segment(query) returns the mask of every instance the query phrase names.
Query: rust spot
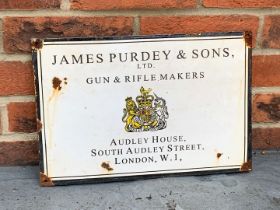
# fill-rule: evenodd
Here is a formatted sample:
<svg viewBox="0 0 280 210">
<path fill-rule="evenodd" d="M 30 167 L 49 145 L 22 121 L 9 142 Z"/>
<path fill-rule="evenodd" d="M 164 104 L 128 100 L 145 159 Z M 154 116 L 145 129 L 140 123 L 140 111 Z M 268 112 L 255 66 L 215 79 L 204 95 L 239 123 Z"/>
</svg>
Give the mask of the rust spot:
<svg viewBox="0 0 280 210">
<path fill-rule="evenodd" d="M 247 46 L 250 48 L 252 48 L 252 32 L 248 31 L 247 30 L 244 34 L 244 38 Z"/>
<path fill-rule="evenodd" d="M 113 168 L 108 164 L 110 163 L 104 162 L 101 164 L 101 167 L 105 169 L 110 172 L 111 171 L 113 171 Z"/>
<path fill-rule="evenodd" d="M 51 179 L 43 173 L 41 171 L 40 173 L 40 182 L 41 186 L 45 187 L 49 187 L 54 186 L 54 185 Z"/>
<path fill-rule="evenodd" d="M 244 172 L 248 171 L 247 172 L 252 170 L 252 161 L 250 160 L 246 161 L 248 162 L 243 163 L 243 164 L 240 169 L 240 171 Z"/>
<path fill-rule="evenodd" d="M 266 104 L 262 102 L 257 103 L 257 108 L 267 113 L 269 118 L 274 121 L 280 121 L 280 97 L 276 97 L 272 98 L 269 104 Z"/>
<path fill-rule="evenodd" d="M 217 153 L 217 158 L 219 159 L 222 155 L 224 153 Z"/>
<path fill-rule="evenodd" d="M 68 84 L 66 76 L 63 80 L 64 80 L 64 84 L 67 85 Z"/>
<path fill-rule="evenodd" d="M 54 77 L 52 81 L 53 85 L 53 88 L 56 90 L 61 90 L 62 87 L 61 86 L 62 81 L 58 78 L 56 77 Z"/>
<path fill-rule="evenodd" d="M 35 50 L 42 49 L 43 45 L 43 40 L 41 39 L 33 39 L 31 42 L 31 47 L 33 50 L 37 49 Z"/>
</svg>

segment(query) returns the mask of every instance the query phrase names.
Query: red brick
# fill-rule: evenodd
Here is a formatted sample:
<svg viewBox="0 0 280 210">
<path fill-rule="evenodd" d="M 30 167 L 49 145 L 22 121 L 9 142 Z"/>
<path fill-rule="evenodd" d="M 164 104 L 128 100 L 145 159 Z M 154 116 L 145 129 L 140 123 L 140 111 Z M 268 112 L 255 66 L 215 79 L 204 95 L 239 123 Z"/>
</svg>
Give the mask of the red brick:
<svg viewBox="0 0 280 210">
<path fill-rule="evenodd" d="M 38 164 L 39 156 L 38 152 L 39 148 L 38 145 L 38 141 L 17 141 L 13 142 L 0 142 L 0 165 L 31 165 Z"/>
<path fill-rule="evenodd" d="M 254 130 L 253 128 L 252 139 L 253 137 L 252 143 L 253 149 L 280 149 L 280 128 L 255 128 Z"/>
<path fill-rule="evenodd" d="M 3 127 L 2 128 L 1 109 L 0 109 L 0 134 L 2 134 Z M 1 107 L 0 107 L 1 108 Z"/>
<path fill-rule="evenodd" d="M 29 133 L 36 132 L 37 130 L 37 122 L 36 111 L 36 107 L 34 102 L 12 102 L 14 103 L 9 103 L 7 107 L 8 111 L 9 125 L 9 131 L 14 132 L 24 132 Z"/>
<path fill-rule="evenodd" d="M 280 74 L 280 67 L 279 69 L 280 63 L 280 55 L 260 55 L 258 56 L 253 56 L 253 67 L 252 82 L 252 86 L 257 87 L 265 87 L 280 86 L 280 81 L 279 77 L 276 76 Z"/>
<path fill-rule="evenodd" d="M 280 120 L 280 94 L 258 94 L 254 96 L 253 95 L 252 114 L 252 118 L 253 122 L 279 122 Z"/>
<path fill-rule="evenodd" d="M 71 0 L 71 7 L 72 9 L 83 10 L 116 10 L 125 9 L 123 10 L 130 9 L 146 9 L 177 8 L 192 8 L 196 7 L 196 0 L 163 0 L 165 1 L 159 0 L 149 0 L 151 1 L 143 0 L 97 0 L 91 1 L 93 0 Z"/>
<path fill-rule="evenodd" d="M 0 10 L 22 10 L 29 10 L 44 9 L 55 8 L 59 8 L 60 6 L 60 0 L 49 0 L 51 1 L 45 0 L 1 0 L 0 3 Z"/>
<path fill-rule="evenodd" d="M 275 8 L 280 7 L 280 1 L 278 0 L 203 0 L 203 6 L 206 7 L 225 8 Z"/>
<path fill-rule="evenodd" d="M 4 61 L 0 62 L 0 96 L 17 95 L 34 95 L 34 77 L 31 62 L 21 63 L 23 62 L 11 61 Z"/>
<path fill-rule="evenodd" d="M 141 34 L 162 34 L 185 33 L 192 33 L 215 32 L 219 32 L 242 31 L 252 31 L 253 35 L 253 45 L 255 44 L 258 25 L 259 20 L 258 17 L 246 15 L 232 15 L 224 16 L 218 15 L 220 16 L 168 16 L 146 17 L 141 17 Z"/>
<path fill-rule="evenodd" d="M 262 46 L 265 48 L 280 48 L 280 15 L 276 16 L 269 16 L 265 17 L 263 33 L 263 39 Z"/>
<path fill-rule="evenodd" d="M 20 52 L 31 52 L 30 44 L 30 40 L 32 37 L 38 38 L 42 38 L 63 37 L 86 36 L 101 36 L 124 35 L 129 35 L 133 33 L 133 17 L 6 17 L 3 22 L 4 34 L 4 48 L 5 52 L 11 53 Z"/>
</svg>

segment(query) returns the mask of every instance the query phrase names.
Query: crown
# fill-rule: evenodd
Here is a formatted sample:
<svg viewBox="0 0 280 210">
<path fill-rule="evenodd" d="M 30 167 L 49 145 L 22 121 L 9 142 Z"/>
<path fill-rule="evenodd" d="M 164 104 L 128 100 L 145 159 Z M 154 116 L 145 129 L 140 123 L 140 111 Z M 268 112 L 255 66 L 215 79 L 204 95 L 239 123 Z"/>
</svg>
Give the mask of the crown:
<svg viewBox="0 0 280 210">
<path fill-rule="evenodd" d="M 141 95 L 136 97 L 136 100 L 139 105 L 139 107 L 153 106 L 152 105 L 152 103 L 154 99 L 154 96 L 148 94 L 152 91 L 151 90 L 150 88 L 148 89 L 144 89 L 142 86 L 140 90 Z"/>
</svg>

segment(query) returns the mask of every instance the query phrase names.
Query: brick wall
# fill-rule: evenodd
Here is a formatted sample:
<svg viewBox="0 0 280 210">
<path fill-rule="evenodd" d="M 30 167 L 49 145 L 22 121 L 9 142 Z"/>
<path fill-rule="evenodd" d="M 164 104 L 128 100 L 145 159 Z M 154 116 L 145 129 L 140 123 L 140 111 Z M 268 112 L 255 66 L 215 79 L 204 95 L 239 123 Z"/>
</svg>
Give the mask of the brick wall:
<svg viewBox="0 0 280 210">
<path fill-rule="evenodd" d="M 37 125 L 35 111 L 34 81 L 32 70 L 30 50 L 30 37 L 92 36 L 173 33 L 184 33 L 226 31 L 240 31 L 249 30 L 253 32 L 253 111 L 252 115 L 253 121 L 253 149 L 280 149 L 280 16 L 280 0 L 274 0 L 133 0 L 10 0 L 0 1 L 0 165 L 31 164 L 38 164 L 38 146 Z"/>
</svg>

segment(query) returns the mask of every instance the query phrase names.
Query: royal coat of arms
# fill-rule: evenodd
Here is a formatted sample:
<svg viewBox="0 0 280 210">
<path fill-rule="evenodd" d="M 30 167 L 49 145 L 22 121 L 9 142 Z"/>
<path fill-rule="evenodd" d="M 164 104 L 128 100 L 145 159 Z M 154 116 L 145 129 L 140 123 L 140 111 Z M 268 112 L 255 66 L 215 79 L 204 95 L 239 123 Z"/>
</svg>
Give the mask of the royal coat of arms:
<svg viewBox="0 0 280 210">
<path fill-rule="evenodd" d="M 136 102 L 130 97 L 126 98 L 126 107 L 127 108 L 123 109 L 124 114 L 122 120 L 125 124 L 125 130 L 128 132 L 154 131 L 159 130 L 166 128 L 167 124 L 166 120 L 169 116 L 167 109 L 166 102 L 162 97 L 158 97 L 154 92 L 152 96 L 150 93 L 153 89 L 144 89 L 142 86 L 140 90 L 141 95 L 136 97 Z"/>
</svg>

